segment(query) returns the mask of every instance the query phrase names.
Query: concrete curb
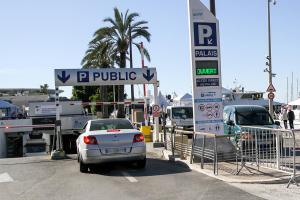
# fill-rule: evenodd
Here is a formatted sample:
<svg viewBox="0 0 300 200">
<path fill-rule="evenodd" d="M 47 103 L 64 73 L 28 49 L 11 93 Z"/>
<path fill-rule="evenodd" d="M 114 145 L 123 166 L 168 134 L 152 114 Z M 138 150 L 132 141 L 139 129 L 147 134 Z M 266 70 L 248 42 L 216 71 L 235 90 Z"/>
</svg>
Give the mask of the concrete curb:
<svg viewBox="0 0 300 200">
<path fill-rule="evenodd" d="M 261 184 L 279 184 L 286 183 L 289 181 L 290 177 L 288 174 L 286 177 L 278 178 L 260 179 L 246 179 L 240 180 L 242 179 L 237 179 L 226 177 L 222 175 L 214 175 L 212 171 L 204 169 L 200 169 L 202 168 L 198 165 L 194 164 L 190 164 L 189 159 L 185 160 L 182 160 L 178 158 L 175 158 L 175 162 L 181 162 L 187 165 L 190 169 L 206 175 L 228 183 L 234 183 Z M 162 152 L 162 158 L 166 160 L 171 160 L 168 158 L 172 157 L 172 155 L 170 151 L 164 150 Z"/>
</svg>

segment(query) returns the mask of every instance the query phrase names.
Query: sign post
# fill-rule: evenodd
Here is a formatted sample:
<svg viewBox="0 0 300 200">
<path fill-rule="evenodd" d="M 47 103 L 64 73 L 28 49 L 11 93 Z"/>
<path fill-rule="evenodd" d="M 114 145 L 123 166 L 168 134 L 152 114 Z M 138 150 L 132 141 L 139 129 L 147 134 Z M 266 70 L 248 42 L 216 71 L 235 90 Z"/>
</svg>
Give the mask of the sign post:
<svg viewBox="0 0 300 200">
<path fill-rule="evenodd" d="M 219 39 L 219 24 L 216 18 L 200 0 L 188 0 L 189 18 L 190 42 L 190 48 L 192 72 L 193 90 L 193 100 L 194 122 L 194 131 L 199 132 L 207 132 L 219 134 L 224 134 L 223 121 L 222 85 L 221 76 L 220 42 Z"/>
</svg>

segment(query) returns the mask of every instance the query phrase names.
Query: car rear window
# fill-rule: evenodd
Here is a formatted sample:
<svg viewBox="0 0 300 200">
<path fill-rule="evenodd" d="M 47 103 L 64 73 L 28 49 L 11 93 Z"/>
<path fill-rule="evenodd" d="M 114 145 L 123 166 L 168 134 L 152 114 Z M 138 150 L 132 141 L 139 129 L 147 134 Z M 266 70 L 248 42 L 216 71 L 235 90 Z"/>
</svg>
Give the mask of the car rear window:
<svg viewBox="0 0 300 200">
<path fill-rule="evenodd" d="M 115 129 L 133 129 L 133 127 L 129 121 L 127 120 L 114 119 L 112 120 L 100 120 L 92 121 L 90 127 L 90 131 L 102 130 Z"/>
</svg>

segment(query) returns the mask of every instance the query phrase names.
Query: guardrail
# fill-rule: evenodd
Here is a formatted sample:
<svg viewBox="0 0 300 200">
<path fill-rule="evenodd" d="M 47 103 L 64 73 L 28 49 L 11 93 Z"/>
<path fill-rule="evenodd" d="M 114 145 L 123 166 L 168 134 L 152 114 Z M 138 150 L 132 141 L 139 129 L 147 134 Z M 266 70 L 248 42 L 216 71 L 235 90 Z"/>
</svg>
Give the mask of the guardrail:
<svg viewBox="0 0 300 200">
<path fill-rule="evenodd" d="M 246 163 L 256 164 L 258 169 L 260 167 L 264 167 L 277 170 L 292 175 L 288 183 L 287 188 L 292 183 L 298 185 L 296 181 L 297 171 L 297 164 L 296 160 L 297 156 L 300 146 L 300 130 L 286 130 L 244 126 L 241 130 L 241 136 L 238 141 L 238 145 L 240 149 L 241 155 L 241 159 L 242 167 L 247 167 Z M 300 160 L 298 159 L 298 163 Z"/>
<path fill-rule="evenodd" d="M 190 156 L 192 149 L 192 145 L 193 131 L 189 131 L 175 126 L 165 126 L 164 132 L 164 136 L 165 148 L 172 151 L 172 155 L 173 159 L 176 155 L 182 159 L 186 159 L 189 155 Z M 167 129 L 168 131 L 165 130 Z"/>
<path fill-rule="evenodd" d="M 262 167 L 279 171 L 291 175 L 287 187 L 291 184 L 296 184 L 298 187 L 296 180 L 300 167 L 300 156 L 297 156 L 300 151 L 300 130 L 288 130 L 265 128 L 249 126 L 242 126 L 238 134 L 217 135 L 211 133 L 187 131 L 178 128 L 174 126 L 166 126 L 170 131 L 166 133 L 165 148 L 171 150 L 173 158 L 176 156 L 180 156 L 180 158 L 185 159 L 190 155 L 190 162 L 193 163 L 197 158 L 200 159 L 201 168 L 204 168 L 204 163 L 209 163 L 213 165 L 213 173 L 218 176 L 219 162 L 230 162 L 236 164 L 236 169 L 231 172 L 238 176 L 242 169 L 246 169 L 251 172 L 250 167 L 256 167 L 258 171 Z"/>
</svg>

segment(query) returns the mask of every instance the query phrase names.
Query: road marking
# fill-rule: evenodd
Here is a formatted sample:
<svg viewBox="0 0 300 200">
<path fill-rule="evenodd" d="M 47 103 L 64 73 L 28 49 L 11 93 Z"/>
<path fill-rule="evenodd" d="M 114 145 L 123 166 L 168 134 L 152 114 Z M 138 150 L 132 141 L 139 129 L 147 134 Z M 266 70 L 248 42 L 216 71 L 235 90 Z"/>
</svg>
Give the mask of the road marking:
<svg viewBox="0 0 300 200">
<path fill-rule="evenodd" d="M 13 182 L 14 181 L 12 177 L 7 173 L 4 173 L 0 174 L 0 183 L 9 182 Z"/>
<path fill-rule="evenodd" d="M 138 182 L 138 180 L 136 179 L 128 173 L 123 171 L 122 172 L 123 176 L 128 180 L 133 183 L 136 182 Z"/>
</svg>

